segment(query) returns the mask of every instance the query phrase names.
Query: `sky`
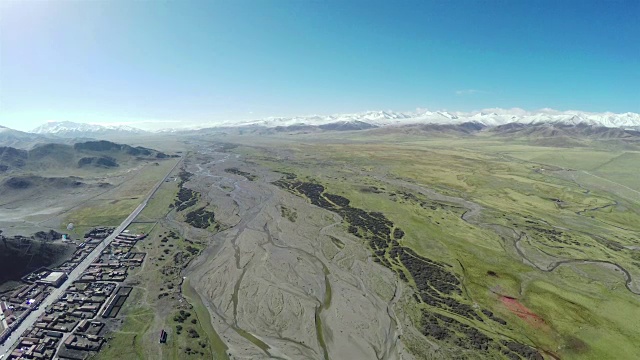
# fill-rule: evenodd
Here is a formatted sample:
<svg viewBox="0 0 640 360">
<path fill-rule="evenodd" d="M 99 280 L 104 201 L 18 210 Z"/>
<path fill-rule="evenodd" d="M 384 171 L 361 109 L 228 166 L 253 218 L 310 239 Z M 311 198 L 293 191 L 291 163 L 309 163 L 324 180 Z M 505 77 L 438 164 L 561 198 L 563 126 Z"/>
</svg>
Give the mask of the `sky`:
<svg viewBox="0 0 640 360">
<path fill-rule="evenodd" d="M 590 1 L 586 0 L 538 1 L 301 1 L 214 1 L 16 1 L 0 1 L 0 125 L 28 131 L 48 121 L 69 121 L 175 127 L 188 123 L 252 119 L 266 117 L 384 110 L 409 111 L 418 108 L 457 111 L 516 107 L 532 110 L 546 108 L 600 112 L 640 112 L 640 1 Z"/>
</svg>

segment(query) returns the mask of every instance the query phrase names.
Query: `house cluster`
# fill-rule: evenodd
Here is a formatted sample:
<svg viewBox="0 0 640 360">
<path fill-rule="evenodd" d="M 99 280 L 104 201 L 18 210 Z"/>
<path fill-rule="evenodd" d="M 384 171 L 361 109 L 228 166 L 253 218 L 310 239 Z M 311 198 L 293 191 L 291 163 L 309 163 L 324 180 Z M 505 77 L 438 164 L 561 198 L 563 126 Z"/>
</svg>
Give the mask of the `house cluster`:
<svg viewBox="0 0 640 360">
<path fill-rule="evenodd" d="M 144 239 L 145 235 L 122 233 L 101 251 L 100 255 L 54 303 L 46 309 L 33 326 L 24 333 L 8 358 L 13 360 L 32 359 L 76 359 L 85 359 L 99 350 L 105 342 L 104 334 L 105 319 L 115 317 L 133 288 L 120 285 L 126 278 L 130 269 L 137 266 L 141 266 L 146 254 L 133 252 L 132 249 L 139 240 Z M 93 246 L 94 233 L 86 239 L 81 249 Z M 96 233 L 100 235 L 109 235 L 108 230 Z"/>
<path fill-rule="evenodd" d="M 53 304 L 38 319 L 34 326 L 23 335 L 18 346 L 12 353 L 10 358 L 21 359 L 49 359 L 58 351 L 58 358 L 82 359 L 86 358 L 86 351 L 98 351 L 105 340 L 98 335 L 104 326 L 102 322 L 95 320 L 117 287 L 116 283 L 103 283 L 99 282 L 89 283 L 76 282 Z"/>
<path fill-rule="evenodd" d="M 49 293 L 50 289 L 48 285 L 34 283 L 22 286 L 8 296 L 3 296 L 0 300 L 0 342 L 4 342 L 11 334 L 30 313 L 33 309 L 37 308 L 42 301 Z"/>
<path fill-rule="evenodd" d="M 28 274 L 22 278 L 23 285 L 16 290 L 9 296 L 3 296 L 0 300 L 0 343 L 4 343 L 11 334 L 29 314 L 33 309 L 37 308 L 54 287 L 60 287 L 67 279 L 67 274 L 77 267 L 80 262 L 101 242 L 111 234 L 115 230 L 112 228 L 101 227 L 92 230 L 85 234 L 83 242 L 77 245 L 77 248 L 72 257 L 62 264 L 54 269 L 41 268 Z"/>
<path fill-rule="evenodd" d="M 144 260 L 146 254 L 131 251 L 136 242 L 144 238 L 144 235 L 139 235 L 119 234 L 116 238 L 101 254 L 99 258 L 83 273 L 79 280 L 87 282 L 98 281 L 106 281 L 121 282 L 126 279 L 130 267 L 140 266 Z"/>
<path fill-rule="evenodd" d="M 75 267 L 105 239 L 114 232 L 114 228 L 99 227 L 101 228 L 96 228 L 88 232 L 84 235 L 84 240 L 79 244 L 71 259 L 68 260 L 56 268 L 56 270 L 68 273 L 72 271 Z"/>
<path fill-rule="evenodd" d="M 56 271 L 48 269 L 43 267 L 29 274 L 22 278 L 23 282 L 30 284 L 35 283 L 45 285 L 49 285 L 54 287 L 58 287 L 66 281 L 67 277 L 67 273 L 63 271 Z"/>
</svg>

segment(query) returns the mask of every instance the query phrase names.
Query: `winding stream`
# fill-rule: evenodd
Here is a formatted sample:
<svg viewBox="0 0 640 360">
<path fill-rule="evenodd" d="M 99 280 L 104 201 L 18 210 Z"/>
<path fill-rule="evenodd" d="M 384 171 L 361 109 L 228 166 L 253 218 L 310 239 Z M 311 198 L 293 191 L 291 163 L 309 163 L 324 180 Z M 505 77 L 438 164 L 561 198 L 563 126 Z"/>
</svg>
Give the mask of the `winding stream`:
<svg viewBox="0 0 640 360">
<path fill-rule="evenodd" d="M 503 225 L 484 223 L 477 220 L 483 208 L 481 205 L 472 202 L 464 199 L 440 194 L 430 189 L 426 189 L 419 185 L 402 180 L 396 179 L 390 179 L 380 176 L 376 176 L 376 179 L 394 185 L 414 190 L 426 196 L 432 200 L 452 203 L 463 207 L 467 209 L 461 216 L 462 220 L 470 224 L 483 227 L 488 228 L 499 234 L 502 232 L 495 228 L 500 227 L 506 229 L 513 234 L 509 235 L 513 240 L 514 248 L 524 262 L 544 272 L 551 272 L 562 266 L 573 264 L 591 264 L 600 265 L 607 270 L 612 271 L 617 270 L 622 273 L 625 279 L 625 287 L 633 294 L 640 295 L 640 291 L 635 284 L 634 280 L 628 270 L 614 262 L 604 260 L 592 259 L 568 259 L 553 261 L 547 268 L 540 267 L 526 255 L 520 247 L 520 241 L 527 235 L 524 233 L 519 233 L 514 229 Z M 613 206 L 616 204 L 610 204 L 595 209 Z M 593 209 L 587 209 L 583 211 L 595 210 Z M 571 229 L 561 228 L 567 230 Z M 547 254 L 554 257 L 553 255 Z"/>
</svg>

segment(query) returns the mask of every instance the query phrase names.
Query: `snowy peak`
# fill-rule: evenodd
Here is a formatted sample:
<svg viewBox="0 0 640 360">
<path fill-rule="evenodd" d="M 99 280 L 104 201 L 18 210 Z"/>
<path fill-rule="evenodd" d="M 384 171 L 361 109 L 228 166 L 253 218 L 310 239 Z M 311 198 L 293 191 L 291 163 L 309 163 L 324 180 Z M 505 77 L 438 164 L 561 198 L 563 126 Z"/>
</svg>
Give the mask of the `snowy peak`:
<svg viewBox="0 0 640 360">
<path fill-rule="evenodd" d="M 49 122 L 31 131 L 31 133 L 47 135 L 52 135 L 64 137 L 89 137 L 99 135 L 137 134 L 141 134 L 145 131 L 128 126 L 118 126 L 102 125 L 82 123 L 78 123 L 67 121 L 63 121 L 61 122 Z"/>
<path fill-rule="evenodd" d="M 455 125 L 466 123 L 477 123 L 489 127 L 493 127 L 512 123 L 527 124 L 555 124 L 576 125 L 581 124 L 599 127 L 640 129 L 640 113 L 594 113 L 578 111 L 559 111 L 551 109 L 543 109 L 536 111 L 527 111 L 519 108 L 509 109 L 494 108 L 471 112 L 431 111 L 422 108 L 414 112 L 372 111 L 350 114 L 320 115 L 289 117 L 272 117 L 264 119 L 220 124 L 217 126 L 263 126 L 268 127 L 302 125 L 318 126 L 335 123 L 355 122 L 366 123 L 377 127 L 399 125 L 422 124 Z"/>
<path fill-rule="evenodd" d="M 475 124 L 490 128 L 508 124 L 537 125 L 544 124 L 571 125 L 569 126 L 586 125 L 594 127 L 617 128 L 640 131 L 640 113 L 613 113 L 609 112 L 597 113 L 572 110 L 562 111 L 547 108 L 531 111 L 518 108 L 505 109 L 501 108 L 491 108 L 471 112 L 419 109 L 410 112 L 382 111 L 372 111 L 327 115 L 318 115 L 283 117 L 272 117 L 250 120 L 204 123 L 171 129 L 156 130 L 157 133 L 168 133 L 208 128 L 220 128 L 255 127 L 278 128 L 309 126 L 324 129 L 363 129 L 377 127 L 415 125 L 450 125 Z M 126 135 L 147 134 L 148 132 L 129 126 L 115 126 L 79 123 L 64 121 L 62 122 L 50 122 L 30 131 L 34 134 L 48 135 L 54 138 L 105 138 Z M 0 126 L 0 133 L 6 131 Z"/>
</svg>

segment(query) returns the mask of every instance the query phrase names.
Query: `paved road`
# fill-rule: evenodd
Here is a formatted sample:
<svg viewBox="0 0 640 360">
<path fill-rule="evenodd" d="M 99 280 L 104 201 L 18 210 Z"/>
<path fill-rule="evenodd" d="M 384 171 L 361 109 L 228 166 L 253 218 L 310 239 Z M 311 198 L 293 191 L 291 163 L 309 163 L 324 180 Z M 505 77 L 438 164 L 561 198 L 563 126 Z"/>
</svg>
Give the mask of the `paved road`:
<svg viewBox="0 0 640 360">
<path fill-rule="evenodd" d="M 116 236 L 126 229 L 134 220 L 146 206 L 148 202 L 162 184 L 182 161 L 181 158 L 176 164 L 165 176 L 161 181 L 156 184 L 138 207 L 115 229 L 113 233 L 97 246 L 68 276 L 68 280 L 58 288 L 54 289 L 42 302 L 36 310 L 32 311 L 20 325 L 5 342 L 0 348 L 0 355 L 5 354 L 4 358 L 9 355 L 10 351 L 17 343 L 21 334 L 31 327 L 36 321 L 45 311 L 47 307 L 54 303 L 57 299 L 61 297 L 74 281 L 97 259 L 104 248 L 114 240 Z"/>
</svg>

